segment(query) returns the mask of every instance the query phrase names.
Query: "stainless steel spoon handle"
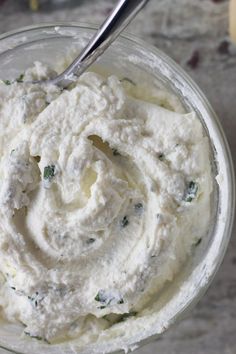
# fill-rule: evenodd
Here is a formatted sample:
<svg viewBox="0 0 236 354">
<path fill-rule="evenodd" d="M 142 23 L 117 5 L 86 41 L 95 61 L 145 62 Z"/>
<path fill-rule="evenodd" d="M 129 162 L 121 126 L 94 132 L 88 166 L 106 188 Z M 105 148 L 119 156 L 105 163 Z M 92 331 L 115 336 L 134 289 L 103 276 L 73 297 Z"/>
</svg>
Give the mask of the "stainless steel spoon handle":
<svg viewBox="0 0 236 354">
<path fill-rule="evenodd" d="M 73 80 L 73 76 L 79 76 L 102 54 L 111 44 L 117 37 L 127 26 L 143 7 L 147 4 L 149 0 L 120 0 L 117 5 L 109 16 L 103 24 L 89 42 L 85 49 L 81 53 L 65 71 L 53 80 L 51 82 L 62 87 L 68 86 Z"/>
</svg>

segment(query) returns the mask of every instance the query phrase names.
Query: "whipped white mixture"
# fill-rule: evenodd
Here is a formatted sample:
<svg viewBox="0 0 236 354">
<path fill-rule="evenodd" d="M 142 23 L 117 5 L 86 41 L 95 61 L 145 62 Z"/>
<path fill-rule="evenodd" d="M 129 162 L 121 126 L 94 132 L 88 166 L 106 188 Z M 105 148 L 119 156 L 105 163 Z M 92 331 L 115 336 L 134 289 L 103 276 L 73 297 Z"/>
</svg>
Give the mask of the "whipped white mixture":
<svg viewBox="0 0 236 354">
<path fill-rule="evenodd" d="M 210 216 L 210 198 L 212 183 L 208 139 L 204 135 L 202 126 L 195 113 L 185 113 L 178 100 L 171 94 L 154 87 L 144 87 L 125 78 L 103 77 L 95 73 L 86 73 L 68 89 L 63 90 L 51 85 L 37 85 L 21 82 L 34 78 L 44 78 L 50 76 L 50 71 L 39 62 L 15 81 L 0 81 L 0 267 L 1 275 L 0 302 L 2 316 L 10 321 L 24 323 L 24 335 L 51 343 L 86 335 L 89 341 L 95 341 L 102 332 L 140 314 L 154 293 L 158 293 L 166 282 L 172 280 L 194 248 L 207 233 Z"/>
</svg>

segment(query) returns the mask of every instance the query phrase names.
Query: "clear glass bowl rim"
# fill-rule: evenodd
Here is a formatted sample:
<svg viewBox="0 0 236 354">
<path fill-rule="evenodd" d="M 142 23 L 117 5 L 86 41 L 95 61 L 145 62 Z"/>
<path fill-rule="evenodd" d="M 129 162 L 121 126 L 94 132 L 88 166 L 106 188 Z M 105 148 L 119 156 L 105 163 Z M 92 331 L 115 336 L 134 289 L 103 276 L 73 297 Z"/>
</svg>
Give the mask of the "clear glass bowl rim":
<svg viewBox="0 0 236 354">
<path fill-rule="evenodd" d="M 216 130 L 218 138 L 222 145 L 224 154 L 228 165 L 227 179 L 230 193 L 229 192 L 227 203 L 227 209 L 231 211 L 225 223 L 224 231 L 222 234 L 222 247 L 217 257 L 217 262 L 208 278 L 208 280 L 204 286 L 200 288 L 195 297 L 181 309 L 175 317 L 173 317 L 173 322 L 181 320 L 186 314 L 202 297 L 210 285 L 222 262 L 231 236 L 234 221 L 235 207 L 235 179 L 233 162 L 228 143 L 225 134 L 217 116 L 210 104 L 205 95 L 193 80 L 176 62 L 163 52 L 154 46 L 149 44 L 136 36 L 125 31 L 120 37 L 131 42 L 143 47 L 147 51 L 151 52 L 163 61 L 167 63 L 172 72 L 177 73 L 188 85 L 196 94 L 200 99 L 211 118 L 215 130 Z M 93 31 L 97 30 L 98 26 L 93 24 L 80 22 L 79 23 L 75 22 L 56 22 L 54 23 L 45 23 L 22 27 L 18 29 L 6 32 L 0 35 L 0 42 L 5 39 L 9 39 L 11 37 L 36 30 L 55 29 L 56 26 L 64 29 L 79 28 L 85 30 Z M 139 341 L 139 346 L 149 341 L 157 335 L 154 334 Z M 11 349 L 0 345 L 0 348 L 5 349 L 9 352 L 17 354 L 24 354 L 17 351 L 17 352 Z"/>
</svg>

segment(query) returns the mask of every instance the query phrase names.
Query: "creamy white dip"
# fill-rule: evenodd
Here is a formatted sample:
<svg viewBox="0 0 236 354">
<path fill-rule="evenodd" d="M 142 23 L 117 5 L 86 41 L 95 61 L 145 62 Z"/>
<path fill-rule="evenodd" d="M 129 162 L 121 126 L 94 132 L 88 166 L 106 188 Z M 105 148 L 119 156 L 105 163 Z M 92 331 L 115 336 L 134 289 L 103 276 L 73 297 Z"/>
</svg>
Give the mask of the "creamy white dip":
<svg viewBox="0 0 236 354">
<path fill-rule="evenodd" d="M 54 86 L 35 85 L 16 81 L 48 77 L 51 73 L 42 64 L 36 63 L 34 68 L 27 70 L 24 76 L 15 81 L 1 81 L 0 86 L 0 265 L 1 276 L 0 302 L 2 316 L 10 321 L 23 323 L 25 335 L 52 343 L 69 338 L 79 338 L 85 335 L 91 341 L 111 327 L 139 316 L 154 293 L 158 295 L 164 284 L 173 278 L 207 232 L 210 218 L 210 196 L 212 189 L 212 181 L 208 139 L 204 134 L 202 125 L 194 112 L 185 113 L 178 100 L 171 94 L 153 87 L 148 88 L 126 79 L 119 79 L 115 76 L 103 77 L 95 73 L 86 73 L 70 88 L 62 91 Z"/>
</svg>

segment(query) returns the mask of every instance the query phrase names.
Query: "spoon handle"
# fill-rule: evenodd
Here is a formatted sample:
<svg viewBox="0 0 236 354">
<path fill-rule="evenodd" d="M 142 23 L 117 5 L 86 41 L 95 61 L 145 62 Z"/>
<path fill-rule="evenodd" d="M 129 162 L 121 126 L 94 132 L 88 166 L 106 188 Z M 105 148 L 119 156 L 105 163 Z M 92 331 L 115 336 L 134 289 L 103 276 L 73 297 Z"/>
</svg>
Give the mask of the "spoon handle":
<svg viewBox="0 0 236 354">
<path fill-rule="evenodd" d="M 64 87 L 69 86 L 67 85 L 73 81 L 73 75 L 79 76 L 99 57 L 103 54 L 103 53 L 127 26 L 131 21 L 146 4 L 150 0 L 120 0 L 117 5 L 112 12 L 89 42 L 85 49 L 81 53 L 63 73 L 53 80 L 55 84 Z"/>
</svg>

